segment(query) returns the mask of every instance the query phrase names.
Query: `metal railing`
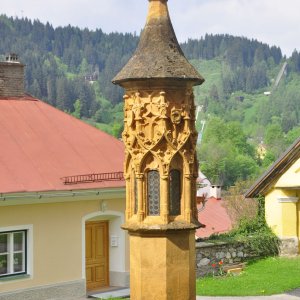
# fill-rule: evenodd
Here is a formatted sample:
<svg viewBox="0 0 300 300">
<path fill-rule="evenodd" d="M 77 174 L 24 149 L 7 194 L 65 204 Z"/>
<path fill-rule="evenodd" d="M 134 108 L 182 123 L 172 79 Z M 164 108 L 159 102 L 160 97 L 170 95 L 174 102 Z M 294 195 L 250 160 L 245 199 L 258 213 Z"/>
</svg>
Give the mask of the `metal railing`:
<svg viewBox="0 0 300 300">
<path fill-rule="evenodd" d="M 83 183 L 101 182 L 104 181 L 120 181 L 124 180 L 124 176 L 123 172 L 111 172 L 109 173 L 98 173 L 90 174 L 78 175 L 62 177 L 61 179 L 65 185 L 69 185 Z"/>
</svg>

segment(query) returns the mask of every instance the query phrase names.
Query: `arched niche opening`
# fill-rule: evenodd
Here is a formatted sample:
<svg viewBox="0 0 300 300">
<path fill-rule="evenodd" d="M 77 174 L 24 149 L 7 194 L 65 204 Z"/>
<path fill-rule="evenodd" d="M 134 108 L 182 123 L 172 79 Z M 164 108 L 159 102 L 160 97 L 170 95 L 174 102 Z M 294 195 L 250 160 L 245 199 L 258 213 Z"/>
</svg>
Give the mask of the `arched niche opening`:
<svg viewBox="0 0 300 300">
<path fill-rule="evenodd" d="M 176 154 L 172 160 L 171 165 L 170 163 L 169 180 L 169 212 L 170 216 L 177 216 L 181 214 L 181 209 L 182 187 L 182 182 L 183 162 L 182 157 L 178 154 Z"/>
<path fill-rule="evenodd" d="M 147 215 L 150 216 L 159 216 L 160 214 L 160 175 L 158 170 L 149 170 L 147 173 Z"/>
<path fill-rule="evenodd" d="M 160 190 L 160 170 L 159 165 L 156 159 L 152 153 L 148 153 L 143 162 L 143 166 L 145 171 L 145 192 L 146 206 L 147 216 L 160 216 L 160 203 L 161 199 Z"/>
</svg>

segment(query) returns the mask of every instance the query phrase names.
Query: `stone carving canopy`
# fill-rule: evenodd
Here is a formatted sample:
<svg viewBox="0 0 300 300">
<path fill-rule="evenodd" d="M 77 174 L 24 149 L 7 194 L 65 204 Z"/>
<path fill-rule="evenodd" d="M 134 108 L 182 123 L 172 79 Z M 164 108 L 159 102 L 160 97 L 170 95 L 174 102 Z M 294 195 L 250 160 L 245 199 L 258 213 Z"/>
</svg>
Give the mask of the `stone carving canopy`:
<svg viewBox="0 0 300 300">
<path fill-rule="evenodd" d="M 125 102 L 124 109 L 124 130 L 122 136 L 126 148 L 125 171 L 125 176 L 128 180 L 128 190 L 129 188 L 127 211 L 127 223 L 133 217 L 138 218 L 131 221 L 135 224 L 138 219 L 140 223 L 148 216 L 159 216 L 164 224 L 168 224 L 173 219 L 179 218 L 187 224 L 191 222 L 190 227 L 197 223 L 190 220 L 197 220 L 197 211 L 192 200 L 197 189 L 193 182 L 198 175 L 198 164 L 195 153 L 196 149 L 197 133 L 195 129 L 195 114 L 194 97 L 191 87 L 168 88 L 164 89 L 158 87 L 149 89 L 142 87 L 138 89 L 128 89 L 124 97 Z M 160 189 L 160 198 L 159 210 L 153 210 L 158 205 L 155 201 L 153 185 L 149 184 L 153 181 L 153 173 L 160 178 L 156 183 Z"/>
<path fill-rule="evenodd" d="M 184 93 L 179 90 L 166 93 L 165 91 L 147 91 L 127 93 L 125 97 L 124 116 L 125 114 L 124 125 L 124 131 L 122 136 L 127 150 L 127 159 L 134 161 L 135 170 L 136 174 L 142 172 L 141 168 L 146 157 L 150 155 L 154 157 L 158 164 L 161 174 L 168 175 L 170 164 L 173 157 L 178 153 L 182 156 L 184 162 L 186 174 L 192 174 L 194 169 L 190 166 L 194 164 L 194 153 L 197 137 L 197 133 L 194 126 L 194 114 L 191 114 L 191 106 L 190 102 L 193 103 L 193 93 Z M 175 99 L 179 98 L 183 100 L 177 102 L 169 101 L 168 97 Z M 129 167 L 129 161 L 125 164 Z M 131 171 L 126 169 L 126 173 Z"/>
</svg>

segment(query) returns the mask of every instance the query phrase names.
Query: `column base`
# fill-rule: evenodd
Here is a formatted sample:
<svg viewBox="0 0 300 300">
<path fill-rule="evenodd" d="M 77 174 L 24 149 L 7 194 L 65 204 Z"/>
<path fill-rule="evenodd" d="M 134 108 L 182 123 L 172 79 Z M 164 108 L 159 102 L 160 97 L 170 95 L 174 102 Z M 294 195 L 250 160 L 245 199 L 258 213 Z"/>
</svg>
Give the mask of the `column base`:
<svg viewBox="0 0 300 300">
<path fill-rule="evenodd" d="M 130 238 L 130 278 L 131 300 L 196 300 L 196 294 L 195 257 L 195 249 L 194 230 L 176 230 L 178 231 L 150 232 L 151 231 L 141 233 L 133 232 L 129 232 Z"/>
</svg>

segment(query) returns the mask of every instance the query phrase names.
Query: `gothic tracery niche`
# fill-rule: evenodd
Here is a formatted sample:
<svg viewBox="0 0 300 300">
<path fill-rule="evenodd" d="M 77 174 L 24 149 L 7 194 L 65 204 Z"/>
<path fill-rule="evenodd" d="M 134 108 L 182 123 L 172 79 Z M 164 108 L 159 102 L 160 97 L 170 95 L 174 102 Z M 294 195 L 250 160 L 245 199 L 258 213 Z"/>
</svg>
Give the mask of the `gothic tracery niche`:
<svg viewBox="0 0 300 300">
<path fill-rule="evenodd" d="M 178 170 L 174 169 L 170 171 L 169 182 L 169 196 L 170 210 L 170 214 L 171 216 L 175 216 L 180 215 L 181 211 L 181 174 L 180 170 Z"/>
<path fill-rule="evenodd" d="M 147 174 L 147 194 L 148 214 L 150 216 L 159 216 L 160 214 L 160 179 L 159 172 L 156 170 L 149 170 Z"/>
<path fill-rule="evenodd" d="M 197 167 L 197 161 L 195 158 L 195 153 L 197 134 L 195 127 L 195 113 L 194 98 L 192 90 L 172 89 L 163 90 L 155 89 L 152 90 L 143 89 L 139 90 L 127 90 L 126 95 L 124 97 L 125 102 L 124 111 L 124 130 L 122 135 L 125 145 L 127 154 L 126 159 L 130 160 L 135 174 L 145 174 L 145 178 L 139 179 L 144 183 L 139 184 L 133 175 L 131 181 L 133 188 L 131 203 L 132 203 L 131 216 L 137 214 L 145 216 L 156 216 L 161 213 L 159 204 L 162 198 L 169 202 L 167 212 L 164 208 L 163 214 L 168 216 L 188 215 L 182 201 L 182 194 L 186 189 L 184 183 L 186 179 L 193 175 L 194 171 Z M 160 183 L 167 179 L 167 189 L 161 189 Z M 154 190 L 154 183 L 158 185 L 158 189 Z M 180 163 L 174 165 L 174 161 L 180 161 Z M 137 198 L 141 195 L 141 199 Z"/>
</svg>

